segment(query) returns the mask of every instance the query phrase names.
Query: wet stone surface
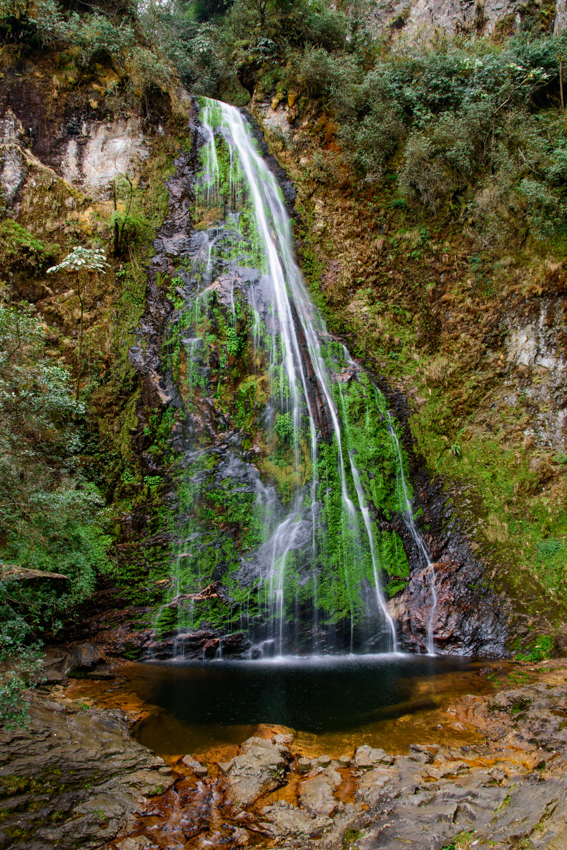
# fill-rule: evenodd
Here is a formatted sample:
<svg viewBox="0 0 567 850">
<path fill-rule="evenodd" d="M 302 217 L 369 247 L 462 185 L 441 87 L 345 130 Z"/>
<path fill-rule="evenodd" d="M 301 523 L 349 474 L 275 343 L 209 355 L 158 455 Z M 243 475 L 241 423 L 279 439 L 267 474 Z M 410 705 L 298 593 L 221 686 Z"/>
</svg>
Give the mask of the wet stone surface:
<svg viewBox="0 0 567 850">
<path fill-rule="evenodd" d="M 438 850 L 467 832 L 474 836 L 475 847 L 509 850 L 520 847 L 559 850 L 567 845 L 567 730 L 564 726 L 567 705 L 566 662 L 552 662 L 519 674 L 523 683 L 486 696 L 462 696 L 445 709 L 445 725 L 439 731 L 439 743 L 412 744 L 405 753 L 392 754 L 364 745 L 323 767 L 328 757 L 323 754 L 307 759 L 297 752 L 291 730 L 258 727 L 258 733 L 244 743 L 233 757 L 218 765 L 211 757 L 206 778 L 196 779 L 187 756 L 170 759 L 176 781 L 170 790 L 147 805 L 145 813 L 137 818 L 137 827 L 107 847 L 119 850 L 153 850 L 177 847 L 193 848 L 250 846 L 339 850 L 347 846 L 361 850 Z M 456 748 L 442 744 L 450 741 L 449 730 L 461 727 L 476 733 L 476 743 Z"/>
<path fill-rule="evenodd" d="M 533 667 L 518 667 L 491 695 L 460 697 L 445 707 L 436 743 L 414 743 L 403 752 L 390 752 L 363 744 L 336 758 L 321 751 L 305 758 L 298 735 L 282 727 L 257 726 L 256 733 L 239 747 L 232 745 L 205 753 L 183 753 L 163 760 L 131 740 L 125 714 L 119 710 L 98 710 L 71 698 L 58 686 L 49 699 L 35 697 L 30 706 L 31 722 L 27 729 L 0 732 L 1 847 L 29 850 L 104 848 L 108 850 L 156 850 L 160 848 L 269 847 L 341 850 L 346 846 L 362 850 L 439 850 L 463 834 L 474 834 L 475 847 L 514 850 L 520 848 L 562 850 L 567 846 L 567 662 L 557 661 Z M 452 729 L 468 729 L 471 744 L 453 747 Z"/>
<path fill-rule="evenodd" d="M 289 760 L 291 756 L 285 744 L 279 744 L 274 741 L 253 737 L 244 742 L 237 757 L 225 765 L 227 781 L 229 787 L 228 794 L 230 800 L 237 805 L 248 805 L 254 802 L 261 796 L 284 783 Z"/>
<path fill-rule="evenodd" d="M 142 811 L 148 797 L 162 792 L 175 781 L 162 759 L 138 744 L 131 738 L 124 713 L 117 711 L 101 711 L 66 700 L 58 702 L 34 698 L 29 707 L 30 721 L 26 729 L 0 730 L 0 847 L 18 850 L 51 850 L 55 847 L 70 850 L 99 847 L 134 819 L 134 813 Z"/>
</svg>

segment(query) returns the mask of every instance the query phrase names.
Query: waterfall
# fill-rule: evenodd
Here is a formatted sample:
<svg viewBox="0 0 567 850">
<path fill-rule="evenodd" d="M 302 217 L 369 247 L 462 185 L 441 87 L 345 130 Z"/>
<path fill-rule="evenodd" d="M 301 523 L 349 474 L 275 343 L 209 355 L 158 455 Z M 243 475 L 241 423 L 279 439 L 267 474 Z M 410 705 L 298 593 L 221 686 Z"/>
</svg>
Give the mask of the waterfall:
<svg viewBox="0 0 567 850">
<path fill-rule="evenodd" d="M 402 451 L 399 439 L 394 428 L 391 414 L 388 410 L 386 414 L 388 418 L 390 434 L 400 461 L 398 467 L 398 483 L 400 495 L 400 501 L 406 526 L 422 561 L 426 566 L 426 573 L 429 579 L 431 600 L 430 612 L 427 621 L 427 630 L 426 639 L 428 655 L 435 655 L 434 634 L 434 624 L 437 605 L 437 595 L 435 583 L 435 569 L 424 541 L 417 528 L 414 519 L 409 488 L 406 479 L 402 459 Z"/>
<path fill-rule="evenodd" d="M 218 657 L 228 652 L 232 634 L 246 632 L 251 655 L 340 651 L 393 652 L 398 649 L 396 627 L 388 610 L 387 598 L 402 589 L 410 571 L 402 542 L 388 522 L 395 512 L 403 512 L 416 544 L 430 562 L 413 520 L 406 458 L 398 438 L 399 427 L 389 414 L 384 397 L 338 342 L 331 338 L 308 293 L 295 258 L 291 224 L 277 180 L 262 157 L 243 113 L 227 104 L 199 98 L 200 166 L 194 184 L 195 210 L 187 247 L 169 281 L 163 283 L 174 306 L 167 343 L 167 362 L 182 399 L 181 409 L 170 414 L 182 447 L 175 462 L 176 502 L 170 526 L 179 542 L 174 571 L 175 594 L 165 612 L 176 609 L 179 646 L 190 629 L 214 629 L 219 636 Z M 157 632 L 168 625 L 167 617 L 156 624 Z"/>
</svg>

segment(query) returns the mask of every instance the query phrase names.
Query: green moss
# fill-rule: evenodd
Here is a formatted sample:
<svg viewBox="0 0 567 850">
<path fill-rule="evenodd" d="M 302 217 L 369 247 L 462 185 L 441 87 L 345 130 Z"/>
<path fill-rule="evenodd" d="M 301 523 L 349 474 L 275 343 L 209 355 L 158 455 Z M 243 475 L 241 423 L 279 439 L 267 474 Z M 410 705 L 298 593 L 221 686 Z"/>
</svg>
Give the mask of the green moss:
<svg viewBox="0 0 567 850">
<path fill-rule="evenodd" d="M 177 612 L 175 608 L 164 607 L 160 612 L 154 626 L 157 636 L 160 638 L 169 633 L 176 630 L 178 622 Z"/>
<path fill-rule="evenodd" d="M 4 219 L 0 224 L 0 264 L 5 268 L 15 268 L 19 270 L 38 274 L 57 256 L 59 249 L 57 245 L 45 244 L 24 227 L 12 219 Z"/>
</svg>

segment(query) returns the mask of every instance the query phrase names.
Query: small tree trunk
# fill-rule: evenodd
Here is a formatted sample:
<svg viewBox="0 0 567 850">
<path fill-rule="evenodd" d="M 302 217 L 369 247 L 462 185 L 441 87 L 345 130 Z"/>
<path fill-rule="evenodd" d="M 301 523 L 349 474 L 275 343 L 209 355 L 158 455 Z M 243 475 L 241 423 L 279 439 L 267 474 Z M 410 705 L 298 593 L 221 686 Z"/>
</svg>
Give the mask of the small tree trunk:
<svg viewBox="0 0 567 850">
<path fill-rule="evenodd" d="M 80 385 L 82 370 L 83 337 L 83 317 L 84 315 L 83 296 L 81 289 L 81 273 L 79 272 L 77 279 L 77 288 L 80 306 L 80 316 L 79 339 L 78 361 L 77 378 L 75 397 L 76 402 L 79 399 Z"/>
<path fill-rule="evenodd" d="M 564 94 L 563 83 L 563 72 L 562 57 L 560 54 L 559 59 L 559 66 L 560 86 L 561 108 L 563 115 L 565 112 Z"/>
<path fill-rule="evenodd" d="M 120 232 L 117 217 L 117 207 L 116 184 L 116 179 L 113 182 L 113 203 L 115 215 L 114 226 L 114 256 L 118 258 L 120 251 Z"/>
</svg>

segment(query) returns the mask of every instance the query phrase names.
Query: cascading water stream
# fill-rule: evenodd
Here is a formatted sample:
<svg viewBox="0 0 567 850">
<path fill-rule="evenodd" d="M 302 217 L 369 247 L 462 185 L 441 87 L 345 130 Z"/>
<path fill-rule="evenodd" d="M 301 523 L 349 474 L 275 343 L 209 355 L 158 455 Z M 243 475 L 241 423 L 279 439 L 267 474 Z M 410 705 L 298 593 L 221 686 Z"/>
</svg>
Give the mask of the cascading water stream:
<svg viewBox="0 0 567 850">
<path fill-rule="evenodd" d="M 215 652 L 222 658 L 235 631 L 246 631 L 254 653 L 317 652 L 321 650 L 397 651 L 396 629 L 385 598 L 401 588 L 409 570 L 401 539 L 381 527 L 380 516 L 387 518 L 403 504 L 403 512 L 419 552 L 431 563 L 411 516 L 411 491 L 403 465 L 407 463 L 382 395 L 353 362 L 343 346 L 331 339 L 307 292 L 294 255 L 291 226 L 278 183 L 259 152 L 245 117 L 234 107 L 201 98 L 201 168 L 195 180 L 195 224 L 190 236 L 190 248 L 171 281 L 175 310 L 171 322 L 170 365 L 184 404 L 185 447 L 178 465 L 176 536 L 180 541 L 175 573 L 176 595 L 168 607 L 177 607 L 178 643 L 184 644 L 189 628 L 213 627 L 221 636 Z"/>
<path fill-rule="evenodd" d="M 411 502 L 402 462 L 399 463 L 399 480 L 400 494 L 403 500 L 404 506 L 403 510 L 404 520 L 416 547 L 427 568 L 427 573 L 430 579 L 431 606 L 427 624 L 427 650 L 429 655 L 435 655 L 434 634 L 434 621 L 437 605 L 437 595 L 435 583 L 435 569 L 424 541 L 415 524 Z M 392 423 L 391 413 L 386 410 L 389 426 L 389 430 L 398 455 L 401 461 L 401 448 L 399 440 Z"/>
</svg>

